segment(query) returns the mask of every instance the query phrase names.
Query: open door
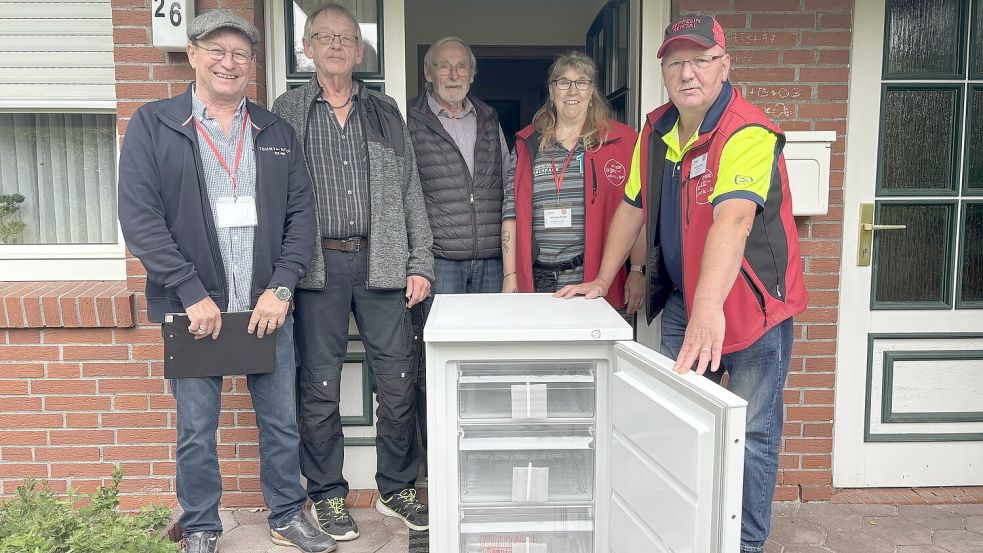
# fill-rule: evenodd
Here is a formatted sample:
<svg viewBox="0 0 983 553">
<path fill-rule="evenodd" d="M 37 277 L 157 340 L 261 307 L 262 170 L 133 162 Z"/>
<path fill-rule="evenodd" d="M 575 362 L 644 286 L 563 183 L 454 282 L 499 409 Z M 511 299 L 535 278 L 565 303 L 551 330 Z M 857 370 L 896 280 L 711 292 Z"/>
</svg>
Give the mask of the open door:
<svg viewBox="0 0 983 553">
<path fill-rule="evenodd" d="M 607 482 L 597 486 L 599 515 L 607 520 L 606 544 L 600 543 L 599 552 L 717 553 L 738 551 L 740 538 L 746 402 L 707 379 L 694 373 L 680 376 L 672 372 L 672 360 L 634 342 L 619 342 L 614 345 L 615 366 L 611 376 L 606 432 Z"/>
</svg>

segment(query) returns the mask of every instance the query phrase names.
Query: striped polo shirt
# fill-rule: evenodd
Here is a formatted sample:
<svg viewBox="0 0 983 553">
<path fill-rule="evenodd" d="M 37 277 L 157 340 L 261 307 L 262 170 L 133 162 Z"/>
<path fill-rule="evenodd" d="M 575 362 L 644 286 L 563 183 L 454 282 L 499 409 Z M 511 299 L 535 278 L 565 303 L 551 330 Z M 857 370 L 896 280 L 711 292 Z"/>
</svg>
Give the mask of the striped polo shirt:
<svg viewBox="0 0 983 553">
<path fill-rule="evenodd" d="M 557 175 L 561 172 L 567 157 L 571 152 L 561 144 L 554 143 L 538 151 L 533 161 L 532 220 L 532 232 L 539 250 L 535 261 L 547 263 L 558 263 L 570 260 L 585 253 L 585 185 L 584 148 L 582 142 L 578 142 L 565 172 L 561 187 L 558 193 L 554 175 L 554 162 Z M 545 210 L 559 206 L 572 208 L 572 225 L 567 228 L 545 228 Z M 515 218 L 514 196 L 515 164 L 514 155 L 509 169 L 502 218 Z M 559 274 L 558 286 L 582 282 L 583 266 Z"/>
</svg>

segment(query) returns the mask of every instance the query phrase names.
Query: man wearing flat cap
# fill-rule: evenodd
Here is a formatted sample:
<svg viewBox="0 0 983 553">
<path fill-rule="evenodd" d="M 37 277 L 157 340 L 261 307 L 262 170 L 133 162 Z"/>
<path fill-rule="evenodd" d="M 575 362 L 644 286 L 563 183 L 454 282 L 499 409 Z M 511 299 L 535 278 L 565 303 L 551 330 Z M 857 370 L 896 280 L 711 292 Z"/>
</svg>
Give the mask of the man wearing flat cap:
<svg viewBox="0 0 983 553">
<path fill-rule="evenodd" d="M 314 203 L 308 171 L 292 127 L 244 97 L 260 35 L 253 25 L 227 10 L 218 9 L 202 14 L 189 24 L 187 54 L 196 79 L 181 96 L 142 105 L 129 122 L 119 161 L 119 218 L 128 248 L 143 263 L 147 273 L 146 290 L 148 319 L 160 323 L 166 313 L 186 313 L 190 320 L 188 331 L 197 339 L 216 339 L 222 331 L 250 332 L 258 339 L 275 340 L 275 366 L 271 372 L 246 376 L 259 429 L 261 486 L 268 508 L 272 542 L 312 553 L 334 551 L 336 542 L 311 524 L 302 510 L 307 497 L 299 479 L 299 434 L 293 404 L 295 377 L 291 305 L 292 292 L 311 256 L 315 228 Z M 214 553 L 223 527 L 218 512 L 222 488 L 216 445 L 223 379 L 219 377 L 173 378 L 170 383 L 177 410 L 176 482 L 186 553 Z M 222 329 L 221 313 L 252 310 L 247 329 Z"/>
<path fill-rule="evenodd" d="M 790 361 L 794 331 L 791 317 L 805 310 L 807 302 L 783 151 L 784 134 L 761 110 L 747 102 L 728 80 L 730 66 L 723 29 L 712 16 L 685 16 L 669 24 L 658 55 L 670 102 L 648 114 L 636 145 L 625 201 L 613 219 L 598 279 L 561 290 L 558 295 L 603 296 L 624 261 L 642 225 L 646 223 L 649 254 L 647 265 L 649 323 L 662 312 L 662 353 L 676 359 L 674 370 L 682 374 L 693 369 L 719 382 L 724 370 L 729 373 L 729 390 L 748 401 L 745 450 L 741 551 L 761 552 L 770 530 L 772 496 L 776 479 L 783 420 L 783 390 Z"/>
</svg>

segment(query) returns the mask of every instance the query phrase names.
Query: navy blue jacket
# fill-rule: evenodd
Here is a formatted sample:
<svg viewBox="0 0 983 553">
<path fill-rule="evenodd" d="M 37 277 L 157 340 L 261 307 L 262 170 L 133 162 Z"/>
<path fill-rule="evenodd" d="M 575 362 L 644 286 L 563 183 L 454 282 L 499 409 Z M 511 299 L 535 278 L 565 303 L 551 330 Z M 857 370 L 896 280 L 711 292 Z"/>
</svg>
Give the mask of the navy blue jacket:
<svg viewBox="0 0 983 553">
<path fill-rule="evenodd" d="M 138 109 L 129 122 L 120 154 L 118 208 L 120 223 L 128 249 L 143 263 L 147 273 L 146 291 L 149 320 L 160 323 L 167 312 L 181 312 L 208 295 L 224 311 L 228 305 L 228 287 L 205 183 L 196 131 L 192 118 L 191 86 L 185 93 L 175 98 L 148 103 Z M 306 163 L 292 127 L 266 110 L 246 100 L 246 105 L 252 125 L 257 176 L 256 186 L 258 225 L 255 229 L 251 302 L 253 306 L 265 289 L 284 285 L 292 290 L 303 274 L 315 248 L 315 203 Z"/>
</svg>

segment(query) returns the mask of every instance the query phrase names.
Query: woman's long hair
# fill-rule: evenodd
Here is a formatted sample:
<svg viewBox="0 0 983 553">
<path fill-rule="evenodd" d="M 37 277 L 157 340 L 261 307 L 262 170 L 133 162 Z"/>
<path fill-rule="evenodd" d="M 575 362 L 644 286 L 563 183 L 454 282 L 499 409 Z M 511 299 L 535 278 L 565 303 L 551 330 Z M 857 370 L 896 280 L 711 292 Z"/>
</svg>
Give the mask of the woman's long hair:
<svg viewBox="0 0 983 553">
<path fill-rule="evenodd" d="M 592 59 L 580 52 L 572 51 L 557 56 L 549 71 L 547 83 L 548 93 L 554 79 L 558 79 L 568 68 L 586 76 L 593 83 L 585 122 L 580 134 L 586 150 L 596 151 L 608 137 L 611 110 L 606 100 L 599 92 L 597 86 L 597 69 Z M 557 112 L 552 100 L 552 95 L 548 95 L 547 101 L 535 114 L 532 121 L 533 125 L 540 134 L 540 149 L 548 148 L 555 140 L 554 130 L 557 120 Z"/>
</svg>

